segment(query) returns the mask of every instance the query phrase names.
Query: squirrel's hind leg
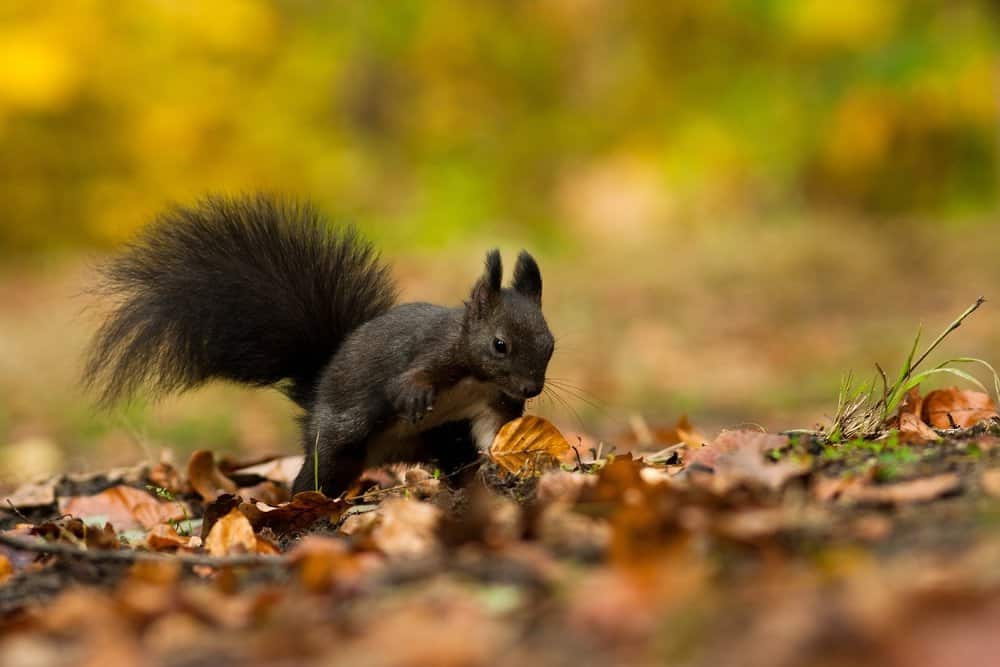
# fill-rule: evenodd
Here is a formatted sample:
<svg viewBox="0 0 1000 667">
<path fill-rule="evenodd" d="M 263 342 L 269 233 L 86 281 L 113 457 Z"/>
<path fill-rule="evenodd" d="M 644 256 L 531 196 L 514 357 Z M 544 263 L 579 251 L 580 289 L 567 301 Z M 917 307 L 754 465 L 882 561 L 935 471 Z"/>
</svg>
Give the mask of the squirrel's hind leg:
<svg viewBox="0 0 1000 667">
<path fill-rule="evenodd" d="M 349 488 L 361 475 L 365 466 L 365 437 L 369 430 L 369 421 L 360 410 L 337 412 L 330 409 L 319 409 L 310 422 L 303 424 L 303 446 L 305 453 L 304 464 L 293 484 L 292 493 L 315 490 L 321 491 L 330 498 L 336 498 Z"/>
</svg>

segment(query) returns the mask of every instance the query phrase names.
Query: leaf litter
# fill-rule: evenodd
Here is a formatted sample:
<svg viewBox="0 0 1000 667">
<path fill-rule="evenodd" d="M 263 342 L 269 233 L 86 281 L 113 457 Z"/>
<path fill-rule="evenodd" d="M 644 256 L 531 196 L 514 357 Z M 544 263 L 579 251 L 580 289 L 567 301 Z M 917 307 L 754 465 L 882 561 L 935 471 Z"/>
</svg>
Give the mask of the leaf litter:
<svg viewBox="0 0 1000 667">
<path fill-rule="evenodd" d="M 705 437 L 684 418 L 674 426 L 630 424 L 621 437 L 599 444 L 585 461 L 550 423 L 533 416 L 507 426 L 490 451 L 494 462 L 466 489 L 454 489 L 431 468 L 395 466 L 371 473 L 358 495 L 339 499 L 303 492 L 286 501 L 260 495 L 287 488 L 289 464 L 277 459 L 240 464 L 197 451 L 185 468 L 162 462 L 104 488 L 54 484 L 49 516 L 30 518 L 9 505 L 0 538 L 0 664 L 233 664 L 517 665 L 521 664 L 848 665 L 938 665 L 960 656 L 965 663 L 988 663 L 997 648 L 990 632 L 1000 610 L 1000 432 L 992 399 L 969 389 L 943 389 L 923 397 L 911 386 L 881 437 L 836 441 L 817 433 L 772 434 L 743 428 Z M 151 556 L 131 562 L 101 560 L 109 553 Z"/>
</svg>

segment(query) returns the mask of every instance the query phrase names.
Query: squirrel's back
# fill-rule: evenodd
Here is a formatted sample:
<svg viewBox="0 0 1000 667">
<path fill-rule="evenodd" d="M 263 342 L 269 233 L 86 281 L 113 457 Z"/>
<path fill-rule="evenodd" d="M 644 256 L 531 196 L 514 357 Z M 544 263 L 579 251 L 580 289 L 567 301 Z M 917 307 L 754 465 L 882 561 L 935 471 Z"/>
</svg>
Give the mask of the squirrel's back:
<svg viewBox="0 0 1000 667">
<path fill-rule="evenodd" d="M 104 405 L 129 396 L 143 384 L 160 393 L 185 390 L 217 378 L 261 387 L 287 381 L 283 388 L 294 401 L 306 408 L 312 403 L 320 374 L 350 331 L 389 310 L 396 300 L 396 287 L 372 246 L 349 227 L 331 228 L 313 208 L 262 195 L 243 198 L 207 197 L 193 207 L 176 207 L 161 215 L 126 251 L 103 267 L 100 291 L 114 297 L 114 309 L 94 338 L 85 369 L 85 382 L 100 387 Z"/>
</svg>

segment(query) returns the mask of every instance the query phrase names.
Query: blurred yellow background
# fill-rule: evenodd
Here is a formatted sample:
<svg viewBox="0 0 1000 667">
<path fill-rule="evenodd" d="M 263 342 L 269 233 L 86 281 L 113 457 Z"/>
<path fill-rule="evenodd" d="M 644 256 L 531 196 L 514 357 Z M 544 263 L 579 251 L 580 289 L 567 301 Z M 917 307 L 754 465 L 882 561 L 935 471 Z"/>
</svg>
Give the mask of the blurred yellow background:
<svg viewBox="0 0 1000 667">
<path fill-rule="evenodd" d="M 231 0 L 210 2 L 68 0 L 56 3 L 4 2 L 0 14 L 0 476 L 12 479 L 53 468 L 90 468 L 199 447 L 248 451 L 297 450 L 290 408 L 274 393 L 214 387 L 180 398 L 99 415 L 77 386 L 81 353 L 99 311 L 86 293 L 95 261 L 123 242 L 170 201 L 189 201 L 207 191 L 269 190 L 313 199 L 333 219 L 356 222 L 394 264 L 407 298 L 455 303 L 465 296 L 488 247 L 531 248 L 543 266 L 546 312 L 559 341 L 552 374 L 580 386 L 585 398 L 534 407 L 570 430 L 611 432 L 637 413 L 656 423 L 687 413 L 706 430 L 753 421 L 771 429 L 810 426 L 833 412 L 840 373 L 899 363 L 920 320 L 936 330 L 981 294 L 1000 300 L 997 213 L 1000 76 L 996 4 L 987 2 L 730 0 L 661 2 L 601 0 L 324 2 Z M 998 361 L 1000 303 L 989 303 L 942 350 Z"/>
</svg>

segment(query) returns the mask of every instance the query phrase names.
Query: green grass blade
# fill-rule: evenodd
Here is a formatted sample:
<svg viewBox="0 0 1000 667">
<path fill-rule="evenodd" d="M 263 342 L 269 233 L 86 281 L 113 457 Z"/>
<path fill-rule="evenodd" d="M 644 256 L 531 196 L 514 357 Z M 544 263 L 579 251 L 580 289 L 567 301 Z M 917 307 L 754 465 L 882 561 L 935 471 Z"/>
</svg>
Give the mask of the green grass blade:
<svg viewBox="0 0 1000 667">
<path fill-rule="evenodd" d="M 958 357 L 942 363 L 938 367 L 940 368 L 952 363 L 972 363 L 981 365 L 990 371 L 994 381 L 995 398 L 1000 402 L 1000 376 L 992 365 L 984 360 L 970 357 Z"/>
<path fill-rule="evenodd" d="M 912 370 L 913 366 L 913 362 L 922 334 L 922 324 L 918 326 L 918 330 L 910 351 L 907 357 L 904 365 L 901 369 L 900 374 L 893 386 L 895 389 L 908 377 Z"/>
<path fill-rule="evenodd" d="M 988 393 L 986 388 L 977 378 L 966 372 L 955 368 L 945 367 L 939 367 L 920 372 L 909 379 L 903 386 L 903 394 L 916 386 L 920 384 L 930 376 L 943 373 L 953 375 L 969 382 L 981 389 L 984 393 Z M 897 407 L 894 404 L 893 408 Z"/>
<path fill-rule="evenodd" d="M 886 403 L 884 407 L 884 414 L 886 416 L 892 412 L 901 400 L 906 391 L 905 385 L 913 369 L 913 362 L 922 334 L 922 325 L 918 325 L 918 330 L 908 355 L 896 379 L 888 390 Z"/>
</svg>

